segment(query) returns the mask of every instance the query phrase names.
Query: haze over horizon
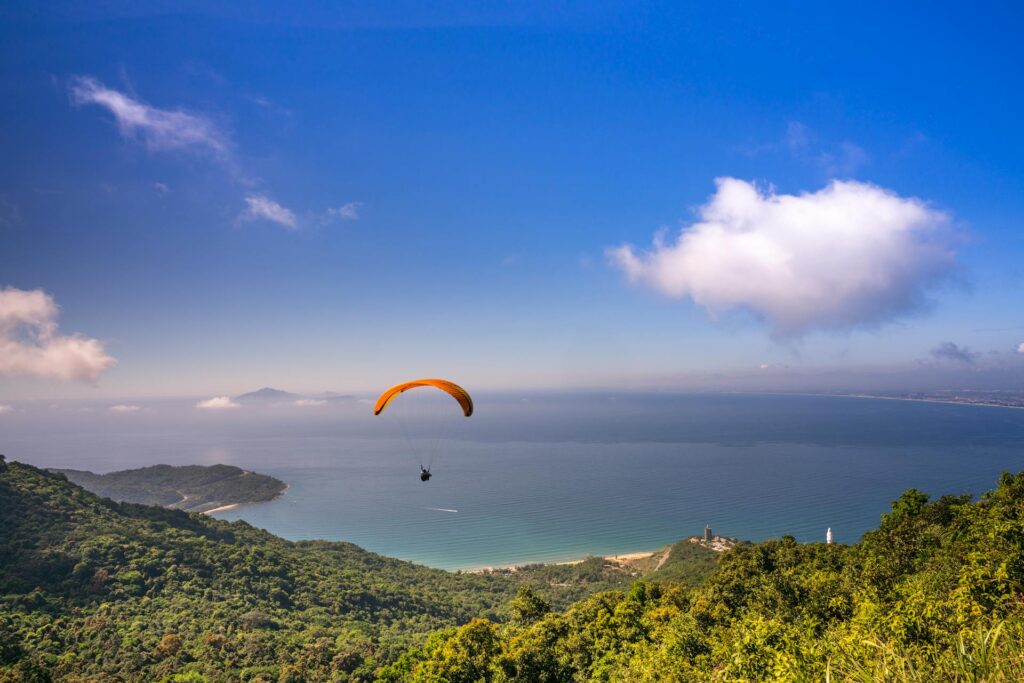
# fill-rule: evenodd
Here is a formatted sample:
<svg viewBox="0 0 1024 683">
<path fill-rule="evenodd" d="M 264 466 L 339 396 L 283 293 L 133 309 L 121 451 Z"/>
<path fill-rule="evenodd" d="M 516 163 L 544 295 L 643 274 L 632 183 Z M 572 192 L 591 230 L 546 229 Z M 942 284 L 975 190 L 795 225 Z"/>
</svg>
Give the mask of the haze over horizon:
<svg viewBox="0 0 1024 683">
<path fill-rule="evenodd" d="M 940 3 L 925 13 L 893 7 L 679 7 L 674 3 L 475 4 L 472 8 L 402 4 L 285 10 L 189 2 L 172 10 L 71 2 L 48 8 L 0 9 L 0 421 L 17 401 L 96 398 L 127 417 L 134 397 L 197 396 L 213 410 L 263 385 L 309 395 L 328 390 L 364 395 L 411 376 L 450 376 L 477 390 L 865 391 L 1004 390 L 1024 387 L 1024 231 L 1024 169 L 1019 162 L 1024 94 L 1013 87 L 1024 51 L 1016 37 L 1024 22 L 1013 6 L 973 12 Z"/>
</svg>

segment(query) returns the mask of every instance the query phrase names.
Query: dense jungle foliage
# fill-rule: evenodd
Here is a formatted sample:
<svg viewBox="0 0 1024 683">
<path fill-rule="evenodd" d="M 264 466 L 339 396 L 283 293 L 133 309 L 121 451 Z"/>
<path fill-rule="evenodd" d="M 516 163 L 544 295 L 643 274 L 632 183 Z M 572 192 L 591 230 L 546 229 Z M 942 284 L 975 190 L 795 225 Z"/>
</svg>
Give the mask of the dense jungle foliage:
<svg viewBox="0 0 1024 683">
<path fill-rule="evenodd" d="M 524 590 L 513 603 L 513 617 L 502 625 L 481 617 L 461 627 L 445 629 L 380 673 L 381 680 L 422 682 L 517 681 L 525 682 L 622 681 L 1024 681 L 1024 628 L 1022 590 L 1024 579 L 1024 473 L 1003 475 L 996 488 L 973 503 L 969 496 L 946 496 L 932 502 L 919 490 L 906 491 L 882 519 L 880 527 L 852 546 L 796 543 L 792 538 L 740 546 L 724 554 L 716 571 L 696 590 L 639 580 L 626 592 L 603 592 L 557 613 L 537 596 Z"/>
<path fill-rule="evenodd" d="M 67 480 L 64 475 L 4 460 L 0 456 L 0 681 L 280 681 L 374 680 L 379 669 L 436 630 L 482 617 L 498 622 L 508 620 L 518 586 L 530 585 L 542 599 L 561 609 L 596 592 L 631 585 L 635 576 L 596 557 L 576 566 L 534 566 L 521 571 L 486 575 L 450 573 L 379 556 L 347 543 L 286 541 L 242 522 L 231 523 L 181 511 L 114 501 L 94 495 Z M 690 572 L 695 582 L 715 565 L 709 551 L 699 554 Z"/>
<path fill-rule="evenodd" d="M 227 523 L 178 511 L 114 502 L 86 492 L 59 475 L 16 463 L 0 467 L 0 681 L 403 681 L 441 683 L 489 681 L 1024 681 L 1024 474 L 1002 476 L 996 489 L 980 497 L 946 496 L 934 501 L 915 489 L 903 494 L 877 528 L 852 546 L 797 543 L 791 538 L 741 546 L 722 554 L 709 575 L 687 571 L 708 559 L 688 543 L 678 544 L 677 564 L 667 573 L 649 572 L 639 580 L 596 559 L 573 567 L 540 567 L 516 573 L 483 575 L 449 573 L 384 558 L 345 543 L 288 542 L 239 522 Z"/>
</svg>

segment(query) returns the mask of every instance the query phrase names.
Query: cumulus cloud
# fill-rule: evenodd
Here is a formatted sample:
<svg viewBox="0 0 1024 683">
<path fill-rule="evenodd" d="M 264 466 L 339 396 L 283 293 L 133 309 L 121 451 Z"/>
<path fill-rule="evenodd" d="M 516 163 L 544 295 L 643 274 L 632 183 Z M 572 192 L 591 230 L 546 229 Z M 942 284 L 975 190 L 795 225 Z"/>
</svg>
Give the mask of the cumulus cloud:
<svg viewBox="0 0 1024 683">
<path fill-rule="evenodd" d="M 140 411 L 141 407 L 137 405 L 129 404 L 118 404 L 110 407 L 109 410 L 115 413 L 131 413 Z"/>
<path fill-rule="evenodd" d="M 628 243 L 608 250 L 611 263 L 623 271 L 630 282 L 643 285 L 672 298 L 690 298 L 713 315 L 730 310 L 744 310 L 767 323 L 776 337 L 795 337 L 816 329 L 839 330 L 878 325 L 926 305 L 928 289 L 951 274 L 957 263 L 947 229 L 948 217 L 917 199 L 901 197 L 877 186 L 853 181 L 834 181 L 818 192 L 788 195 L 765 191 L 748 182 L 732 178 L 717 179 L 717 191 L 699 211 L 699 221 L 684 227 L 673 242 L 657 235 L 652 249 L 639 251 Z"/>
<path fill-rule="evenodd" d="M 362 205 L 362 202 L 349 202 L 341 206 L 328 209 L 328 216 L 342 220 L 349 220 L 354 221 L 359 219 L 359 210 Z"/>
<path fill-rule="evenodd" d="M 94 104 L 104 108 L 112 114 L 123 137 L 141 140 L 149 150 L 187 150 L 211 152 L 217 155 L 227 154 L 229 146 L 226 135 L 210 120 L 203 116 L 179 110 L 160 109 L 140 101 L 127 94 L 106 86 L 96 79 L 88 76 L 73 79 L 69 90 L 74 103 L 80 105 Z"/>
<path fill-rule="evenodd" d="M 222 409 L 229 409 L 241 407 L 240 405 L 227 396 L 219 396 L 198 402 L 195 406 L 196 408 L 217 410 Z"/>
<path fill-rule="evenodd" d="M 60 335 L 57 323 L 59 308 L 51 297 L 41 290 L 24 290 L 5 288 L 0 290 L 0 376 L 22 375 L 70 380 L 95 381 L 103 372 L 116 364 L 115 358 L 108 356 L 101 341 L 77 335 Z"/>
<path fill-rule="evenodd" d="M 967 365 L 973 364 L 977 358 L 979 354 L 969 349 L 948 341 L 940 344 L 930 351 L 931 356 L 936 359 L 950 361 Z"/>
<path fill-rule="evenodd" d="M 298 399 L 293 402 L 293 405 L 303 407 L 321 406 L 326 404 L 326 400 L 312 399 Z"/>
<path fill-rule="evenodd" d="M 267 220 L 277 223 L 290 230 L 297 229 L 298 225 L 296 217 L 292 211 L 264 195 L 251 195 L 245 198 L 247 208 L 240 218 L 244 220 Z"/>
</svg>

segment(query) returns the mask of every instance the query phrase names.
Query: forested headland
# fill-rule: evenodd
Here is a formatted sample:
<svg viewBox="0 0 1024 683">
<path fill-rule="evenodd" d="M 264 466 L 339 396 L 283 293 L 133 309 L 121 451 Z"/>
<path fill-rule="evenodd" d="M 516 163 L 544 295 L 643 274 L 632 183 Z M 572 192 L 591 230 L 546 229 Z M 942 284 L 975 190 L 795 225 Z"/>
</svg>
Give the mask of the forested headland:
<svg viewBox="0 0 1024 683">
<path fill-rule="evenodd" d="M 249 471 L 233 466 L 220 464 L 208 466 L 193 465 L 185 466 L 173 466 L 163 464 L 102 474 L 72 469 L 57 469 L 51 470 L 64 474 L 69 480 L 98 495 L 118 501 L 169 507 L 194 512 L 203 512 L 224 506 L 269 501 L 280 495 L 287 487 L 286 483 L 274 477 Z"/>
</svg>

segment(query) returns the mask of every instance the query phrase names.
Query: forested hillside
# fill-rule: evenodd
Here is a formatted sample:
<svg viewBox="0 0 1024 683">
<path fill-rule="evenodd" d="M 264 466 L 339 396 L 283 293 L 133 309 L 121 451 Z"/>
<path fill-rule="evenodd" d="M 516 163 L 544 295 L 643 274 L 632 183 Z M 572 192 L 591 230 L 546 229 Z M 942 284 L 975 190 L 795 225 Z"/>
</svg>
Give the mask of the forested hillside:
<svg viewBox="0 0 1024 683">
<path fill-rule="evenodd" d="M 382 680 L 423 682 L 516 681 L 919 681 L 1024 681 L 1024 474 L 1006 474 L 995 489 L 974 503 L 967 497 L 944 497 L 931 503 L 922 492 L 910 490 L 897 500 L 878 528 L 854 546 L 805 545 L 788 538 L 755 545 L 742 545 L 724 554 L 717 570 L 699 587 L 692 590 L 641 581 L 625 592 L 605 592 L 574 605 L 563 613 L 554 612 L 534 596 L 520 595 L 514 617 L 502 626 L 484 618 L 438 634 L 380 674 Z"/>
<path fill-rule="evenodd" d="M 906 492 L 861 543 L 850 546 L 796 543 L 792 538 L 738 546 L 712 561 L 691 543 L 678 543 L 661 568 L 635 583 L 633 574 L 597 559 L 573 566 L 547 566 L 491 575 L 449 573 L 381 557 L 346 543 L 288 542 L 241 522 L 229 523 L 175 510 L 115 502 L 92 495 L 59 475 L 16 463 L 0 466 L 0 681 L 408 681 L 457 683 L 475 681 L 819 681 L 1024 681 L 1024 475 L 1004 475 L 996 489 L 973 502 L 967 495 L 931 500 L 916 490 Z"/>
<path fill-rule="evenodd" d="M 0 680 L 160 681 L 175 676 L 201 676 L 210 681 L 374 680 L 374 672 L 437 629 L 466 623 L 475 617 L 504 621 L 519 585 L 531 585 L 543 599 L 561 607 L 597 591 L 631 584 L 633 576 L 598 559 L 574 566 L 542 566 L 505 574 L 456 574 L 382 557 L 345 543 L 286 541 L 241 522 L 230 523 L 182 511 L 113 501 L 95 495 L 68 481 L 63 475 L 0 459 Z"/>
</svg>

